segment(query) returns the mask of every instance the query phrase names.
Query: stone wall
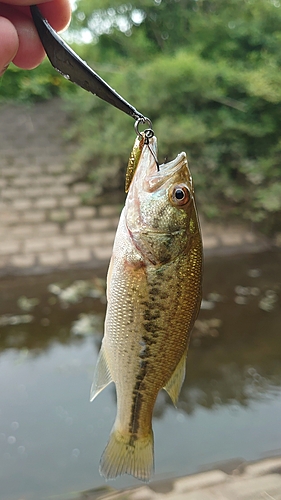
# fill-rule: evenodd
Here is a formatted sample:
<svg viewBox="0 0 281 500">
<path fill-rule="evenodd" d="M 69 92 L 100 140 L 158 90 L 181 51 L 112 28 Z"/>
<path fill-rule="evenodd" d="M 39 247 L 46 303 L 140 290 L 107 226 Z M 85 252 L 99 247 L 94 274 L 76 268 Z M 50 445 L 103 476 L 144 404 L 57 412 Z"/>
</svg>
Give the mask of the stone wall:
<svg viewBox="0 0 281 500">
<path fill-rule="evenodd" d="M 34 107 L 4 105 L 0 109 L 0 143 L 1 147 L 0 166 L 0 274 L 13 274 L 19 272 L 42 272 L 57 268 L 68 268 L 72 266 L 95 266 L 109 259 L 121 206 L 96 207 L 83 205 L 82 194 L 90 188 L 86 183 L 79 182 L 73 184 L 74 176 L 67 167 L 68 160 L 72 148 L 66 149 L 62 137 L 62 131 L 66 124 L 66 117 L 58 100 L 50 103 L 38 104 Z"/>
<path fill-rule="evenodd" d="M 62 138 L 63 128 L 68 126 L 66 116 L 62 109 L 60 101 L 56 100 L 30 107 L 15 105 L 8 105 L 0 107 L 0 235 L 0 274 L 35 273 L 47 272 L 51 270 L 82 266 L 95 267 L 109 260 L 111 254 L 113 241 L 121 207 L 116 205 L 100 207 L 87 206 L 82 203 L 82 196 L 89 186 L 81 182 L 73 183 L 74 175 L 67 167 L 72 148 L 66 148 Z M 203 232 L 205 252 L 235 251 L 239 249 L 262 249 L 265 241 L 244 227 L 227 227 L 203 224 Z"/>
</svg>

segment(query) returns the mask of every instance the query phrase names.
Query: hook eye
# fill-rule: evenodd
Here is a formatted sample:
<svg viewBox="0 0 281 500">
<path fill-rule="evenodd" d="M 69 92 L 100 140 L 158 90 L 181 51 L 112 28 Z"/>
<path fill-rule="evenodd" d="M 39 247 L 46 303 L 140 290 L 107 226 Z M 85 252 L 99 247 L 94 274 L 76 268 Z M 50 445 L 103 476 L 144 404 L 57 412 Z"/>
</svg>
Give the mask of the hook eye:
<svg viewBox="0 0 281 500">
<path fill-rule="evenodd" d="M 144 130 L 144 134 L 147 140 L 151 139 L 154 135 L 154 130 L 153 132 L 152 128 L 149 128 Z"/>
</svg>

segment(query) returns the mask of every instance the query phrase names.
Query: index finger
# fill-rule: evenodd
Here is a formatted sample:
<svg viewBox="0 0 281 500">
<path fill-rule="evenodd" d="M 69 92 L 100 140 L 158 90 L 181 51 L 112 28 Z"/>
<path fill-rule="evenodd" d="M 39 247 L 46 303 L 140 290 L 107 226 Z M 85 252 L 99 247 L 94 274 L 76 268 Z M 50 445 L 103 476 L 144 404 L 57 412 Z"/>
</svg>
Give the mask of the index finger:
<svg viewBox="0 0 281 500">
<path fill-rule="evenodd" d="M 26 15 L 31 18 L 31 15 L 29 10 L 29 6 L 35 4 L 40 4 L 40 10 L 44 16 L 56 31 L 60 31 L 67 27 L 70 21 L 71 17 L 71 8 L 69 0 L 0 0 L 0 6 L 3 5 L 3 9 L 5 9 L 5 3 L 7 6 L 11 5 L 12 7 L 21 11 Z M 1 8 L 0 10 L 0 16 L 1 14 Z"/>
<path fill-rule="evenodd" d="M 28 6 L 34 4 L 39 4 L 48 2 L 52 2 L 54 0 L 40 0 L 36 1 L 28 0 L 1 0 L 2 3 L 14 5 L 21 6 Z"/>
</svg>

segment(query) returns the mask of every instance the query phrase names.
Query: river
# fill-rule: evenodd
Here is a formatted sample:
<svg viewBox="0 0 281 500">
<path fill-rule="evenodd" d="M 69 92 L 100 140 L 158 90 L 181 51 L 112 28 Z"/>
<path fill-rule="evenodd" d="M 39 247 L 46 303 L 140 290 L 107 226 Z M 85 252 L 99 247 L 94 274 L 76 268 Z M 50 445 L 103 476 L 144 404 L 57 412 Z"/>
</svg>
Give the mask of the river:
<svg viewBox="0 0 281 500">
<path fill-rule="evenodd" d="M 89 392 L 102 334 L 105 309 L 104 288 L 105 269 L 28 277 L 8 277 L 0 281 L 0 500 L 32 500 L 71 499 L 82 490 L 95 489 L 105 485 L 105 480 L 98 473 L 99 460 L 106 443 L 115 416 L 116 406 L 114 385 L 110 385 L 93 403 L 89 403 Z M 281 300 L 281 251 L 208 258 L 205 263 L 203 303 L 194 333 L 188 357 L 186 378 L 177 409 L 173 407 L 167 395 L 161 390 L 156 404 L 153 424 L 155 439 L 155 479 L 185 475 L 211 467 L 216 463 L 234 460 L 253 460 L 281 453 Z M 107 484 L 118 489 L 140 484 L 133 478 L 125 476 Z"/>
</svg>

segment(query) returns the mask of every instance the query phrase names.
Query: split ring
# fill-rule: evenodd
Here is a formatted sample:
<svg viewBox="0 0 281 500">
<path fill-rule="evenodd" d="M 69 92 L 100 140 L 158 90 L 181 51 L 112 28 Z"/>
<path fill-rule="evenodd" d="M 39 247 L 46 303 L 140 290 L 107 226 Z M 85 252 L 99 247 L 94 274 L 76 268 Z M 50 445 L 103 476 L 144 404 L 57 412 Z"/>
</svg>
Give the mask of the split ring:
<svg viewBox="0 0 281 500">
<path fill-rule="evenodd" d="M 139 130 L 139 125 L 147 123 L 149 127 L 149 128 L 144 131 L 144 133 L 147 139 L 152 138 L 154 135 L 154 133 L 152 129 L 152 123 L 150 119 L 146 117 L 139 117 L 135 122 L 134 126 L 136 134 L 140 137 L 142 137 L 142 135 L 140 131 Z"/>
</svg>

